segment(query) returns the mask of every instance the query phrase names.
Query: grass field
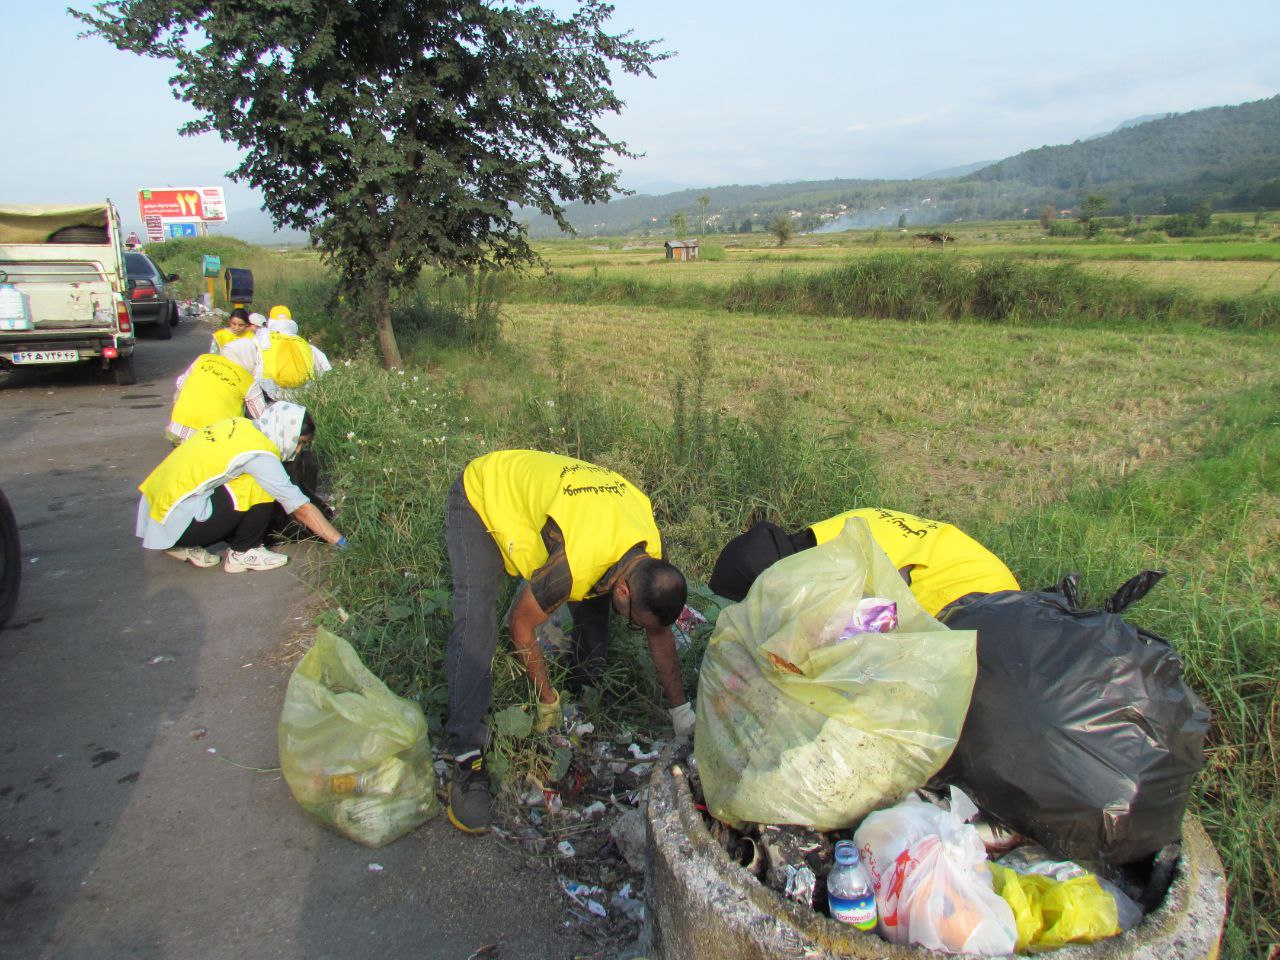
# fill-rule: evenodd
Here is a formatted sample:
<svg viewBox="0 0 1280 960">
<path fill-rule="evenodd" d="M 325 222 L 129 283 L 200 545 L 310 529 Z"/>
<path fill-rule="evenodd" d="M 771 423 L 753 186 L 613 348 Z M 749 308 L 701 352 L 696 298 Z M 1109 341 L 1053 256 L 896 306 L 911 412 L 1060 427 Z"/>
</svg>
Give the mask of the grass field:
<svg viewBox="0 0 1280 960">
<path fill-rule="evenodd" d="M 1001 555 L 1027 587 L 1045 586 L 1072 570 L 1081 571 L 1089 600 L 1099 602 L 1140 568 L 1167 568 L 1168 578 L 1128 616 L 1165 637 L 1185 656 L 1189 679 L 1214 712 L 1213 730 L 1194 802 L 1227 863 L 1232 904 L 1223 957 L 1257 957 L 1280 938 L 1280 400 L 1280 331 L 1232 329 L 1189 323 L 1087 323 L 913 322 L 804 313 L 541 300 L 527 283 L 506 307 L 503 340 L 486 352 L 440 338 L 430 317 L 401 327 L 407 370 L 383 372 L 363 358 L 339 367 L 312 389 L 322 444 L 353 550 L 321 571 L 322 589 L 353 616 L 345 630 L 394 687 L 419 697 L 437 721 L 442 708 L 441 647 L 447 628 L 448 576 L 440 538 L 444 492 L 466 459 L 488 448 L 530 446 L 572 453 L 620 469 L 652 495 L 670 555 L 695 578 L 705 577 L 719 547 L 754 515 L 796 527 L 857 504 L 876 503 L 956 522 Z M 544 246 L 553 272 L 628 277 L 661 287 L 694 277 L 715 288 L 762 269 L 819 272 L 884 245 L 840 239 L 778 248 L 724 246 L 723 259 L 691 264 L 665 264 L 655 243 L 577 241 Z M 1218 256 L 1267 243 L 1148 244 L 1144 251 L 1194 253 L 1147 262 L 1099 257 L 1102 246 L 1058 244 L 1088 257 L 1087 269 L 1108 273 L 1150 269 L 1155 281 L 1230 295 L 1253 292 L 1267 281 L 1268 263 Z M 239 256 L 262 258 L 264 302 L 288 301 L 303 326 L 340 348 L 346 321 L 311 256 L 281 258 L 246 249 Z M 663 717 L 643 652 L 620 630 L 612 682 L 627 693 L 602 721 L 642 727 Z M 508 657 L 497 663 L 497 707 L 528 702 L 528 688 Z M 693 680 L 696 650 L 684 664 Z"/>
</svg>

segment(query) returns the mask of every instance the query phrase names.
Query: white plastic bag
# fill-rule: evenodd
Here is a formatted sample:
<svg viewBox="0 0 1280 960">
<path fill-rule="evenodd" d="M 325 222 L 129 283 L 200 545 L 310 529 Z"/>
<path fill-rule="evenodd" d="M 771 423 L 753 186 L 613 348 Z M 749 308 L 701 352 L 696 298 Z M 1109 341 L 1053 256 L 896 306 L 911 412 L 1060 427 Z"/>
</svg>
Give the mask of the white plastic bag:
<svg viewBox="0 0 1280 960">
<path fill-rule="evenodd" d="M 871 875 L 876 894 L 879 933 L 891 942 L 946 952 L 997 955 L 1013 953 L 1017 940 L 1016 920 L 1008 903 L 995 893 L 985 851 L 976 828 L 966 822 L 979 813 L 970 799 L 953 786 L 950 812 L 913 796 L 892 807 L 869 815 L 853 835 Z"/>
</svg>

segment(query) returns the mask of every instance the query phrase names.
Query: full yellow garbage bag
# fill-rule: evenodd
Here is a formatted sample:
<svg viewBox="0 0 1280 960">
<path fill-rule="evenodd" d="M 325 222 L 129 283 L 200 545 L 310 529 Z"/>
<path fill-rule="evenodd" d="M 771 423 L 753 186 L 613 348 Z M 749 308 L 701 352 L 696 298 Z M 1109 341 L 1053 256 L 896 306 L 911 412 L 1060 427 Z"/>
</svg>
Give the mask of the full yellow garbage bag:
<svg viewBox="0 0 1280 960">
<path fill-rule="evenodd" d="M 1121 933 L 1115 899 L 1099 885 L 1094 875 L 1079 876 L 1063 881 L 1036 874 L 1023 875 L 997 864 L 991 864 L 994 889 L 1013 909 L 1018 932 L 1016 949 L 1021 953 L 1055 949 L 1071 943 L 1090 943 Z"/>
<path fill-rule="evenodd" d="M 729 823 L 803 824 L 825 831 L 851 827 L 873 810 L 898 801 L 907 791 L 921 786 L 947 762 L 963 726 L 976 674 L 976 633 L 950 630 L 923 611 L 885 553 L 875 544 L 865 520 L 853 517 L 833 541 L 780 560 L 758 578 L 743 601 L 721 613 L 700 670 L 695 751 L 708 808 L 716 817 Z M 860 601 L 874 596 L 896 603 L 898 623 L 893 631 L 848 634 Z"/>
<path fill-rule="evenodd" d="M 336 832 L 366 846 L 381 847 L 415 828 L 439 811 L 427 724 L 420 705 L 394 695 L 362 662 L 349 643 L 321 627 L 316 642 L 299 663 L 289 681 L 279 727 L 279 749 L 284 776 L 295 799 L 314 818 Z"/>
</svg>

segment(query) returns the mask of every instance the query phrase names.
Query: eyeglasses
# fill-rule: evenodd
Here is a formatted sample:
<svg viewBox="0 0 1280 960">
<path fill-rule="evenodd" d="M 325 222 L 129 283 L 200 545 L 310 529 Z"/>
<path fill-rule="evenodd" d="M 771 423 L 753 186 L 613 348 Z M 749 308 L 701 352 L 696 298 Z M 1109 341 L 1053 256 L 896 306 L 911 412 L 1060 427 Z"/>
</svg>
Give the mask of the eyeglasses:
<svg viewBox="0 0 1280 960">
<path fill-rule="evenodd" d="M 637 623 L 634 619 L 632 613 L 632 600 L 629 592 L 628 594 L 627 613 L 627 628 L 632 632 L 640 633 L 645 632 L 646 628 L 642 625 Z"/>
</svg>

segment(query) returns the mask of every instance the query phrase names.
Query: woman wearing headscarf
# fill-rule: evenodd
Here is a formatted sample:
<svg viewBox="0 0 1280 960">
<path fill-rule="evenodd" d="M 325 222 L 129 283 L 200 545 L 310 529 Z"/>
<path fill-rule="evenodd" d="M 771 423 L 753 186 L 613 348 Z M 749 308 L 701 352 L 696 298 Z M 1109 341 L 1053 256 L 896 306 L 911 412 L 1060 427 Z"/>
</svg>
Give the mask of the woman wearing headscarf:
<svg viewBox="0 0 1280 960">
<path fill-rule="evenodd" d="M 259 362 L 257 347 L 252 339 L 228 342 L 220 354 L 202 354 L 176 379 L 174 404 L 165 435 L 174 445 L 178 445 L 201 428 L 231 417 L 247 416 L 251 419 L 262 416 L 268 401 L 255 375 Z"/>
<path fill-rule="evenodd" d="M 315 425 L 304 407 L 290 403 L 274 403 L 256 421 L 235 416 L 203 427 L 168 455 L 141 484 L 136 533 L 145 548 L 165 551 L 168 555 L 202 568 L 216 565 L 220 560 L 207 548 L 224 540 L 229 546 L 222 564 L 226 572 L 266 571 L 286 564 L 288 556 L 267 550 L 263 544 L 275 502 L 318 537 L 342 549 L 347 541 L 290 480 L 283 465 L 314 438 Z"/>
<path fill-rule="evenodd" d="M 226 345 L 237 340 L 251 338 L 255 332 L 249 321 L 249 314 L 242 306 L 232 310 L 226 327 L 216 330 L 213 334 L 209 352 L 215 354 L 221 353 Z"/>
</svg>

